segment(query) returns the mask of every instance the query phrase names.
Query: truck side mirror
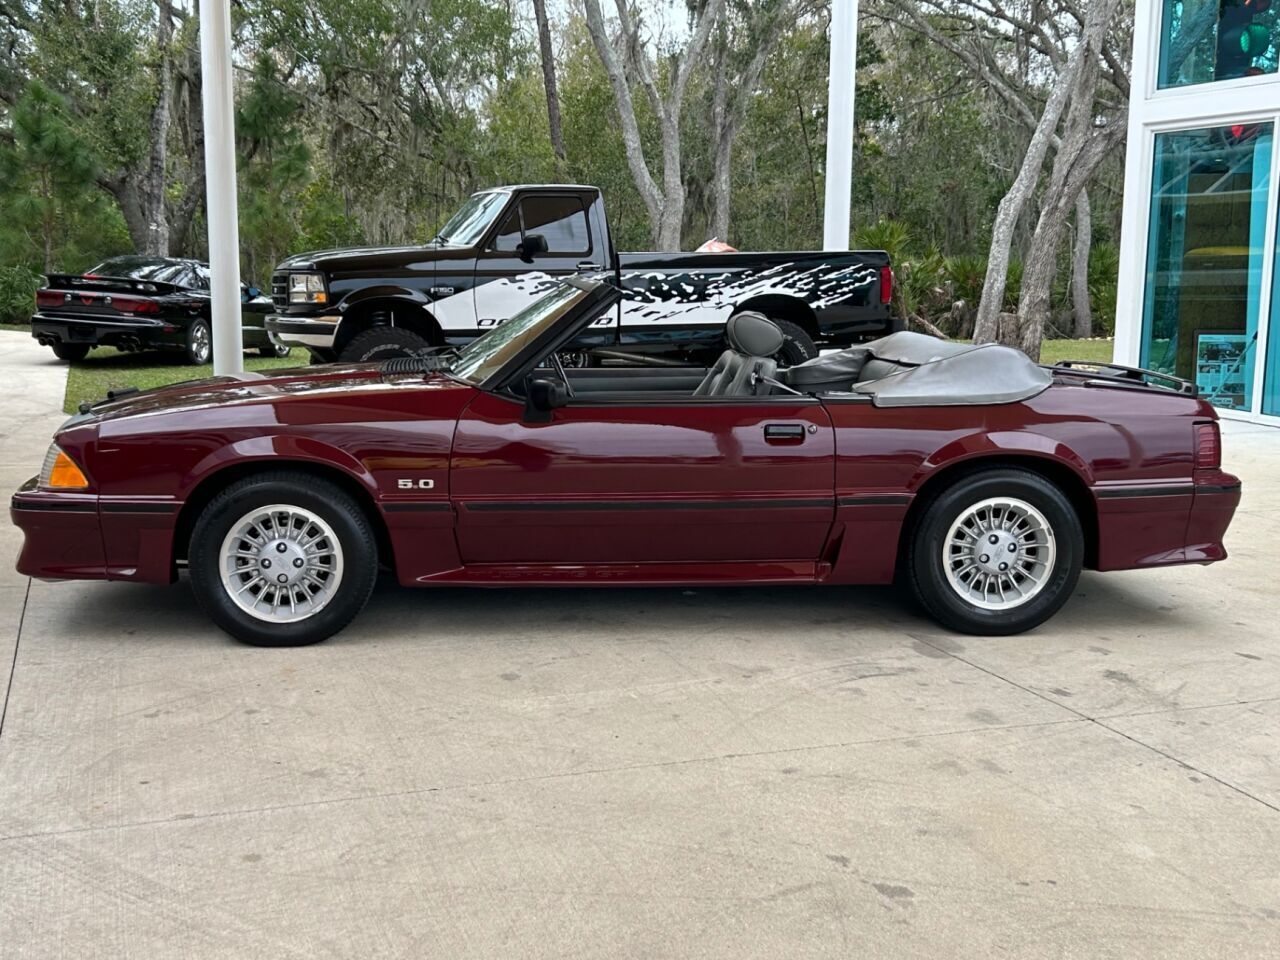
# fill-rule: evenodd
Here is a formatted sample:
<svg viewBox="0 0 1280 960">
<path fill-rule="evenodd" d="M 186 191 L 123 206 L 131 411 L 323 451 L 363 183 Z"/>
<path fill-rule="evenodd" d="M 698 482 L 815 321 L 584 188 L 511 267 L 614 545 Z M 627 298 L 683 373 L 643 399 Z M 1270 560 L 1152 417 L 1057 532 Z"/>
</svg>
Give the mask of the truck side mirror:
<svg viewBox="0 0 1280 960">
<path fill-rule="evenodd" d="M 549 248 L 545 236 L 541 234 L 526 234 L 518 249 L 521 259 L 526 262 L 532 263 L 535 256 L 548 253 Z"/>
<path fill-rule="evenodd" d="M 525 423 L 551 423 L 553 410 L 567 405 L 570 398 L 567 386 L 558 380 L 540 379 L 532 379 L 527 382 L 526 397 L 523 419 Z"/>
</svg>

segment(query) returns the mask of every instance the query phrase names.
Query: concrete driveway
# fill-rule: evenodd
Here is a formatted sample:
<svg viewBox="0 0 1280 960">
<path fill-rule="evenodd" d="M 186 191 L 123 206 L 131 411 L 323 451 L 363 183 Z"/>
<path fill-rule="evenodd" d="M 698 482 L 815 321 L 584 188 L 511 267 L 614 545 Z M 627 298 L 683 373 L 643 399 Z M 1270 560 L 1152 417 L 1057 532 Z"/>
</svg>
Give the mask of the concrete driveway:
<svg viewBox="0 0 1280 960">
<path fill-rule="evenodd" d="M 28 583 L 10 571 L 18 533 L 0 525 L 0 690 L 13 664 L 0 739 L 0 955 L 9 958 L 628 957 L 1261 957 L 1280 945 L 1280 609 L 1275 592 L 1280 514 L 1280 431 L 1227 424 L 1226 458 L 1247 484 L 1225 565 L 1083 577 L 1078 595 L 1054 621 L 1029 636 L 985 640 L 944 633 L 886 590 L 404 591 L 385 585 L 353 628 L 317 648 L 272 651 L 236 646 L 197 614 L 188 587 Z M 0 334 L 1 480 L 11 488 L 37 469 L 60 405 L 60 368 L 18 335 Z"/>
</svg>

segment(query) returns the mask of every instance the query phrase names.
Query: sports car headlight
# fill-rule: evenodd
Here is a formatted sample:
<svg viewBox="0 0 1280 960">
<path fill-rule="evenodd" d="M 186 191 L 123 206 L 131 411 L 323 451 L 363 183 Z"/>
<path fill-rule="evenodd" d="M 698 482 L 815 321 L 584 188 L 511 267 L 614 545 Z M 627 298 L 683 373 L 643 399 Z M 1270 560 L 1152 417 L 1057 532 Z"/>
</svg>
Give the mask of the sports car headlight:
<svg viewBox="0 0 1280 960">
<path fill-rule="evenodd" d="M 315 273 L 294 273 L 289 275 L 289 304 L 322 304 L 327 302 L 327 295 L 322 275 Z"/>
<path fill-rule="evenodd" d="M 50 446 L 43 463 L 39 479 L 39 488 L 47 490 L 83 490 L 88 488 L 89 482 L 83 471 L 55 442 Z"/>
</svg>

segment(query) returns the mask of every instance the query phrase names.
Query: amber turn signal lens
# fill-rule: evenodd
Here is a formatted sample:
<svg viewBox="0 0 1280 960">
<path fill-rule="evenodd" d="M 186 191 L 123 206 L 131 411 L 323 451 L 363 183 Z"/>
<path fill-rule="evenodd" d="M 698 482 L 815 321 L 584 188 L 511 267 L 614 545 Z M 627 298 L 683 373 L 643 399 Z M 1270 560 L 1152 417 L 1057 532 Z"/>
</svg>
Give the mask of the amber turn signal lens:
<svg viewBox="0 0 1280 960">
<path fill-rule="evenodd" d="M 79 490 L 88 489 L 89 483 L 86 476 L 76 463 L 55 444 L 49 449 L 40 477 L 40 488 L 52 490 Z"/>
<path fill-rule="evenodd" d="M 53 466 L 50 477 L 50 487 L 65 489 L 83 489 L 88 487 L 88 481 L 81 469 L 76 465 L 66 453 L 60 451 Z"/>
</svg>

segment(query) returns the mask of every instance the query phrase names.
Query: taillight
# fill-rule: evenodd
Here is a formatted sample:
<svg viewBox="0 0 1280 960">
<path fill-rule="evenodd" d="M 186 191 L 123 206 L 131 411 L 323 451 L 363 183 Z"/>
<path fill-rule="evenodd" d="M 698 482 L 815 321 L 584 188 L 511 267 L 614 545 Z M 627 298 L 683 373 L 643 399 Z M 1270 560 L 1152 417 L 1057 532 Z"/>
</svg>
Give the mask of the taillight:
<svg viewBox="0 0 1280 960">
<path fill-rule="evenodd" d="M 37 308 L 50 308 L 58 306 L 64 302 L 65 298 L 65 294 L 55 291 L 42 289 L 37 291 L 36 296 L 36 304 Z"/>
<path fill-rule="evenodd" d="M 154 314 L 160 312 L 159 304 L 149 299 L 126 297 L 112 297 L 111 304 L 117 311 L 132 313 Z"/>
<path fill-rule="evenodd" d="M 880 286 L 880 304 L 889 304 L 892 298 L 894 279 L 893 271 L 890 266 L 886 265 L 879 268 Z"/>
<path fill-rule="evenodd" d="M 1195 468 L 1221 468 L 1221 441 L 1219 424 L 1215 421 L 1195 423 Z"/>
</svg>

